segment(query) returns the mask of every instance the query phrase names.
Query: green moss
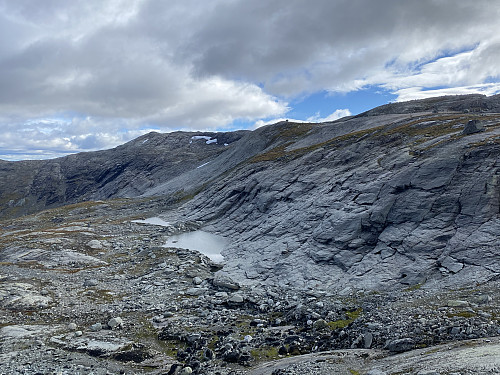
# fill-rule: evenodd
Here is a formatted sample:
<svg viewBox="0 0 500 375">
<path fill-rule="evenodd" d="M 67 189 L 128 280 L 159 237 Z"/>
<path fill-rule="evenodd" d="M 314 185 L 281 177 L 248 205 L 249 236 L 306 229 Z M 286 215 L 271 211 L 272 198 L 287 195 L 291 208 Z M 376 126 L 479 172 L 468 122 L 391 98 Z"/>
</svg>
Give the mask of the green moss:
<svg viewBox="0 0 500 375">
<path fill-rule="evenodd" d="M 353 375 L 361 375 L 361 374 L 360 372 L 353 369 L 349 369 L 349 372 Z"/>
<path fill-rule="evenodd" d="M 213 335 L 211 339 L 209 343 L 208 341 L 207 347 L 213 351 L 214 350 L 216 345 L 219 340 L 219 337 L 217 335 Z"/>
<path fill-rule="evenodd" d="M 359 308 L 357 310 L 351 311 L 346 312 L 347 319 L 344 319 L 335 321 L 331 321 L 327 323 L 331 330 L 341 329 L 346 327 L 350 324 L 354 322 L 361 314 L 363 309 Z"/>
<path fill-rule="evenodd" d="M 435 348 L 431 349 L 425 352 L 423 355 L 429 355 L 440 351 L 442 349 L 438 347 Z"/>
<path fill-rule="evenodd" d="M 280 356 L 276 347 L 259 347 L 261 348 L 256 348 L 251 350 L 250 352 L 252 356 L 255 360 L 272 360 L 280 358 Z"/>
<path fill-rule="evenodd" d="M 135 341 L 141 343 L 146 344 L 161 352 L 170 357 L 176 358 L 178 350 L 186 348 L 186 344 L 182 342 L 174 340 L 162 340 L 158 339 L 158 333 L 156 329 L 152 325 L 151 321 L 146 318 L 142 318 L 134 336 Z"/>
<path fill-rule="evenodd" d="M 403 290 L 406 292 L 409 292 L 418 290 L 424 285 L 421 283 L 417 284 L 416 284 L 409 287 Z"/>
<path fill-rule="evenodd" d="M 362 312 L 362 308 L 359 308 L 353 311 L 350 311 L 346 312 L 346 314 L 349 318 L 349 319 L 353 321 L 358 318 L 361 314 Z"/>
<path fill-rule="evenodd" d="M 450 318 L 456 317 L 467 318 L 472 318 L 477 316 L 478 315 L 474 312 L 466 311 L 462 311 L 454 313 L 449 313 L 446 315 Z"/>
<path fill-rule="evenodd" d="M 272 161 L 277 160 L 287 155 L 287 153 L 285 150 L 288 146 L 292 144 L 291 142 L 286 142 L 288 143 L 283 144 L 272 149 L 271 150 L 261 154 L 255 156 L 249 161 L 254 163 L 266 161 Z"/>
</svg>

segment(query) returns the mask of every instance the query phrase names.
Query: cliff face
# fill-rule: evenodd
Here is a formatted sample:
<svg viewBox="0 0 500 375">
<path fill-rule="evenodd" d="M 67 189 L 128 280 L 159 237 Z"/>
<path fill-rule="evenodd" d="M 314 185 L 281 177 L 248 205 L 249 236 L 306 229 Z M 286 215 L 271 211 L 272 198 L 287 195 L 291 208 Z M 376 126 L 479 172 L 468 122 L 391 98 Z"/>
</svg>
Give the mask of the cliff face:
<svg viewBox="0 0 500 375">
<path fill-rule="evenodd" d="M 2 210 L 4 216 L 34 212 L 41 209 L 82 200 L 158 196 L 176 197 L 187 202 L 177 211 L 164 210 L 168 219 L 201 220 L 207 229 L 228 236 L 232 242 L 225 252 L 225 272 L 245 283 L 254 284 L 262 282 L 295 288 L 314 287 L 340 290 L 403 287 L 421 284 L 458 285 L 483 282 L 500 274 L 500 185 L 500 106 L 498 97 L 461 96 L 438 98 L 383 106 L 356 117 L 323 124 L 300 124 L 284 122 L 250 132 L 149 134 L 112 150 L 76 155 L 50 161 L 9 163 L 0 163 Z M 470 120 L 479 120 L 464 131 Z"/>
<path fill-rule="evenodd" d="M 315 126 L 297 141 L 292 139 L 259 155 L 196 197 L 186 209 L 198 219 L 211 222 L 213 229 L 231 237 L 235 243 L 225 252 L 228 262 L 225 271 L 249 279 L 294 287 L 316 286 L 339 289 L 350 288 L 372 289 L 436 282 L 454 285 L 473 282 L 482 282 L 498 274 L 500 267 L 499 214 L 500 116 L 482 116 L 486 131 L 465 135 L 462 131 L 472 116 L 463 114 L 431 114 L 416 116 L 382 115 L 375 117 L 368 128 L 343 134 L 342 128 L 349 128 L 360 119 Z M 305 125 L 281 125 L 285 131 L 296 131 Z"/>
</svg>

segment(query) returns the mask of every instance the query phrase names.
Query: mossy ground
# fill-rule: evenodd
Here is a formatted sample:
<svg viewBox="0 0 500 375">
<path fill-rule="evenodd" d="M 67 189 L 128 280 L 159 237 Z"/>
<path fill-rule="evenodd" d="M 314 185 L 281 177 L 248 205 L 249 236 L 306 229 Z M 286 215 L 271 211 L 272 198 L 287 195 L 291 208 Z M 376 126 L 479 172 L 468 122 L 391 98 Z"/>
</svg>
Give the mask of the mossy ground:
<svg viewBox="0 0 500 375">
<path fill-rule="evenodd" d="M 350 324 L 354 322 L 362 313 L 362 310 L 363 309 L 359 308 L 353 311 L 347 311 L 346 313 L 347 319 L 343 319 L 335 321 L 331 321 L 327 323 L 331 330 L 341 329 L 346 327 Z"/>
</svg>

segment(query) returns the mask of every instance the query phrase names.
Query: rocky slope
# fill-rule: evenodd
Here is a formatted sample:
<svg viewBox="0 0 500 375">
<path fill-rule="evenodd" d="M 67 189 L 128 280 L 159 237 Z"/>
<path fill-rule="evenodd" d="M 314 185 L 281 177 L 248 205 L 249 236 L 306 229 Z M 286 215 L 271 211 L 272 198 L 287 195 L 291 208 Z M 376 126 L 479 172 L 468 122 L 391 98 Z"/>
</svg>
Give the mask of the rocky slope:
<svg viewBox="0 0 500 375">
<path fill-rule="evenodd" d="M 177 132 L 166 135 L 153 132 L 110 150 L 77 154 L 51 160 L 11 162 L 0 161 L 0 217 L 15 217 L 62 205 L 91 200 L 124 197 L 136 197 L 153 187 L 165 181 L 171 180 L 189 170 L 195 169 L 208 160 L 225 151 L 228 146 L 239 139 L 247 132 L 241 131 L 230 133 L 193 133 Z"/>
<path fill-rule="evenodd" d="M 498 335 L 500 331 L 500 285 L 498 280 L 459 289 L 438 289 L 426 284 L 398 291 L 370 293 L 353 292 L 348 295 L 315 289 L 293 290 L 264 284 L 248 288 L 218 273 L 219 266 L 198 252 L 162 246 L 172 234 L 196 229 L 203 223 L 179 221 L 162 226 L 136 222 L 139 213 L 152 217 L 158 213 L 159 202 L 154 199 L 88 202 L 45 211 L 37 214 L 3 222 L 0 239 L 0 374 L 216 374 L 226 375 L 261 374 L 290 375 L 309 374 L 382 375 L 411 374 L 497 374 L 500 368 Z"/>
<path fill-rule="evenodd" d="M 461 113 L 415 113 L 408 115 L 390 114 L 355 118 L 328 124 L 311 125 L 282 123 L 261 131 L 280 140 L 247 162 L 238 166 L 200 193 L 181 210 L 188 218 L 208 222 L 208 228 L 230 237 L 233 243 L 225 252 L 227 260 L 225 271 L 243 279 L 301 288 L 318 287 L 347 292 L 353 288 L 371 290 L 430 283 L 457 287 L 482 282 L 498 277 L 500 269 L 499 242 L 500 221 L 499 206 L 500 115 L 492 113 L 479 116 Z M 473 130 L 464 132 L 466 125 L 473 119 L 479 119 L 478 123 L 472 122 Z"/>
<path fill-rule="evenodd" d="M 499 298 L 500 248 L 500 188 L 499 184 L 500 124 L 500 97 L 458 96 L 386 105 L 357 116 L 323 124 L 279 123 L 249 132 L 148 134 L 115 149 L 45 161 L 0 162 L 0 373 L 17 374 L 56 373 L 253 374 L 479 374 L 498 373 Z M 174 234 L 200 229 L 227 237 L 223 268 L 198 252 L 163 246 Z M 163 226 L 134 221 L 159 216 Z M 450 360 L 437 362 L 445 354 Z"/>
</svg>

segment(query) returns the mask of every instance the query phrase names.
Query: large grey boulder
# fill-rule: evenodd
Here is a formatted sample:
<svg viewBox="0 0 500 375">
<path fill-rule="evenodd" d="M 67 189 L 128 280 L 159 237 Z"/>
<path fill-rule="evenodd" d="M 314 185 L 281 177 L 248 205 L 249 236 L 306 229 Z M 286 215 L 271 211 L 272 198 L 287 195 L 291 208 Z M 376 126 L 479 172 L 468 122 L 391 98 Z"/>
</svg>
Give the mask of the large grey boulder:
<svg viewBox="0 0 500 375">
<path fill-rule="evenodd" d="M 484 126 L 482 124 L 479 120 L 471 120 L 470 119 L 464 128 L 462 133 L 465 135 L 468 135 L 480 132 L 485 130 Z"/>
</svg>

